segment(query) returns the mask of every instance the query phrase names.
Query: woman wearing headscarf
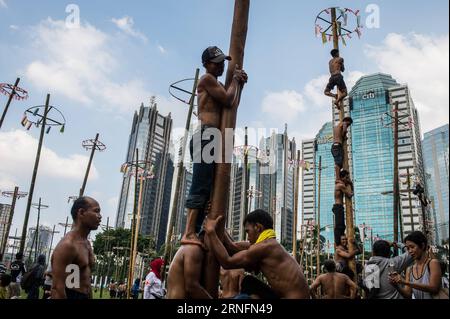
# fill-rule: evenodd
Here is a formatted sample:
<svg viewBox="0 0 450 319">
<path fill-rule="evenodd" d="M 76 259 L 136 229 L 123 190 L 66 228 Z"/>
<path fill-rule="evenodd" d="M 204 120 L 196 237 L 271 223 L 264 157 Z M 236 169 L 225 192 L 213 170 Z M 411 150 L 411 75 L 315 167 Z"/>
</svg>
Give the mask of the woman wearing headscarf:
<svg viewBox="0 0 450 319">
<path fill-rule="evenodd" d="M 149 273 L 146 277 L 144 291 L 144 299 L 162 299 L 164 296 L 164 291 L 162 287 L 161 276 L 161 269 L 164 263 L 163 259 L 158 258 L 153 260 L 150 264 L 151 269 Z"/>
</svg>

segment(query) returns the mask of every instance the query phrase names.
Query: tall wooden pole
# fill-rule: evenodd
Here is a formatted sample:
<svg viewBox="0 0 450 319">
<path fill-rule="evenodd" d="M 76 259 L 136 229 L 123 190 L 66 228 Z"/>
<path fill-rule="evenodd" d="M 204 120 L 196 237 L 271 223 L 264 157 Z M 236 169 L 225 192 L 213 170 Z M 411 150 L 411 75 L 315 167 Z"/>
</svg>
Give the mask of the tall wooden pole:
<svg viewBox="0 0 450 319">
<path fill-rule="evenodd" d="M 20 78 L 17 78 L 13 88 L 10 95 L 9 96 L 7 103 L 0 119 L 0 130 L 2 126 L 8 110 L 13 98 L 16 93 L 15 89 L 18 85 L 20 81 Z"/>
<path fill-rule="evenodd" d="M 129 288 L 127 290 L 127 298 L 129 298 L 130 292 L 131 292 L 132 270 L 134 266 L 133 263 L 133 257 L 134 239 L 134 235 L 137 230 L 136 227 L 136 223 L 137 207 L 138 205 L 136 197 L 138 194 L 138 182 L 139 160 L 139 150 L 137 147 L 135 151 L 136 156 L 135 169 L 135 186 L 134 201 L 133 215 L 131 223 L 131 227 L 130 248 L 129 262 L 128 277 L 127 284 Z"/>
<path fill-rule="evenodd" d="M 241 221 L 241 225 L 242 223 L 249 211 L 249 206 L 251 205 L 251 201 L 250 204 L 248 199 L 252 197 L 249 197 L 254 195 L 250 193 L 249 186 L 249 181 L 248 158 L 248 127 L 245 127 L 245 136 L 244 155 L 243 176 L 242 186 L 243 184 L 242 197 L 244 201 L 243 210 L 243 212 Z M 246 233 L 242 229 L 241 234 L 241 240 L 245 241 Z"/>
<path fill-rule="evenodd" d="M 394 137 L 394 163 L 393 193 L 393 228 L 394 242 L 398 242 L 399 238 L 398 234 L 399 212 L 399 202 L 400 196 L 399 183 L 398 160 L 398 119 L 399 121 L 398 114 L 398 102 L 395 102 L 394 105 Z"/>
<path fill-rule="evenodd" d="M 40 212 L 42 201 L 41 203 L 41 198 L 39 198 L 38 209 L 37 224 L 35 233 L 36 241 L 35 256 L 35 260 L 37 260 L 37 256 L 39 241 L 39 232 L 40 216 Z"/>
<path fill-rule="evenodd" d="M 298 215 L 299 193 L 299 187 L 300 165 L 300 151 L 297 151 L 297 155 L 295 163 L 296 163 L 295 169 L 294 180 L 294 221 L 293 242 L 293 255 L 294 259 L 298 262 L 297 233 Z"/>
<path fill-rule="evenodd" d="M 229 147 L 228 143 L 232 143 L 230 136 L 226 137 L 226 129 L 234 129 L 236 124 L 237 110 L 239 105 L 239 101 L 231 108 L 224 108 L 222 112 L 221 122 L 222 142 L 222 163 L 216 163 L 214 188 L 212 198 L 211 217 L 216 218 L 220 216 L 224 217 L 218 229 L 219 238 L 223 238 L 224 230 L 227 201 L 229 193 L 231 164 L 233 147 Z M 250 0 L 235 0 L 234 16 L 231 35 L 229 55 L 232 57 L 232 61 L 230 61 L 226 79 L 225 87 L 227 88 L 231 85 L 236 65 L 242 68 L 244 60 L 244 52 L 247 34 Z M 205 288 L 213 298 L 218 298 L 218 286 L 220 266 L 210 249 L 206 256 L 205 279 Z"/>
<path fill-rule="evenodd" d="M 25 214 L 22 232 L 19 251 L 23 255 L 25 243 L 27 231 L 29 216 L 32 203 L 33 196 L 34 190 L 39 164 L 45 131 L 47 116 L 49 109 L 50 98 L 50 94 L 48 94 L 46 100 L 44 113 L 42 122 L 40 135 L 38 147 L 33 172 L 28 198 L 28 200 Z"/>
<path fill-rule="evenodd" d="M 56 225 L 53 226 L 51 241 L 48 254 L 47 262 L 50 262 L 51 254 L 51 253 L 53 242 L 55 231 L 55 229 Z"/>
<path fill-rule="evenodd" d="M 355 240 L 354 223 L 353 210 L 352 203 L 352 199 L 346 196 L 345 200 L 346 222 L 346 233 L 348 240 L 348 246 L 349 250 L 355 250 L 354 238 Z M 332 27 L 333 37 L 333 48 L 339 50 L 338 22 L 336 15 L 336 8 L 331 8 Z M 344 157 L 343 164 L 343 168 L 349 172 L 348 155 L 348 148 L 347 141 L 348 140 L 344 139 L 343 144 Z M 356 281 L 356 265 L 354 257 L 349 260 L 348 265 L 355 275 L 354 279 L 352 280 Z M 339 116 L 340 122 L 342 122 L 345 116 L 345 112 L 344 108 L 343 101 L 341 101 Z"/>
<path fill-rule="evenodd" d="M 6 225 L 6 231 L 4 235 L 3 242 L 0 255 L 3 256 L 5 256 L 4 255 L 8 240 L 11 226 L 13 219 L 16 202 L 18 195 L 19 187 L 15 187 L 12 202 L 9 217 L 9 219 Z"/>
<path fill-rule="evenodd" d="M 316 258 L 317 276 L 321 275 L 320 274 L 320 234 L 321 232 L 320 230 L 321 226 L 320 222 L 321 194 L 321 183 L 322 163 L 322 158 L 323 157 L 319 156 L 319 160 L 318 175 L 319 173 L 318 180 L 318 201 L 317 222 L 317 229 L 318 227 L 317 236 L 317 243 Z"/>
<path fill-rule="evenodd" d="M 141 213 L 141 209 L 142 193 L 144 181 L 144 177 L 142 174 L 140 177 L 139 194 L 138 199 L 137 218 L 135 222 L 134 239 L 131 256 L 132 262 L 132 266 L 130 274 L 130 280 L 132 280 L 128 283 L 127 298 L 129 299 L 131 295 L 131 291 L 133 283 L 135 270 L 135 264 L 137 253 L 137 246 L 138 242 L 140 225 Z"/>
<path fill-rule="evenodd" d="M 178 168 L 172 206 L 170 218 L 168 225 L 168 230 L 166 240 L 164 256 L 164 261 L 162 269 L 165 269 L 165 267 L 169 258 L 169 244 L 171 240 L 175 223 L 179 209 L 179 201 L 185 194 L 181 194 L 182 184 L 184 172 L 184 161 L 189 134 L 190 127 L 195 101 L 196 92 L 199 78 L 199 74 L 200 70 L 196 69 L 193 87 L 189 103 L 189 108 L 186 121 L 184 134 L 183 139 L 181 143 L 181 157 L 178 163 Z M 161 281 L 164 282 L 166 273 L 167 272 L 163 271 L 161 277 Z"/>
<path fill-rule="evenodd" d="M 69 217 L 67 215 L 66 220 L 66 222 L 64 226 L 64 236 L 65 236 L 67 232 L 68 222 Z"/>
<path fill-rule="evenodd" d="M 414 220 L 412 202 L 411 190 L 410 175 L 410 171 L 408 166 L 407 171 L 407 187 L 409 203 L 410 217 L 410 218 L 412 233 L 415 229 L 414 228 Z"/>
<path fill-rule="evenodd" d="M 101 273 L 99 273 L 101 279 L 100 280 L 100 299 L 102 299 L 103 293 L 103 277 Z M 108 237 L 109 228 L 109 216 L 107 219 L 107 229 L 106 231 Z M 105 248 L 108 247 L 108 242 L 106 238 Z M 106 280 L 106 278 L 108 274 L 109 269 L 108 269 L 106 274 L 105 279 Z M 104 252 L 106 255 L 106 250 L 108 249 L 105 249 Z M 106 285 L 106 281 L 105 281 L 105 285 Z M 108 265 L 109 267 L 109 264 Z"/>
<path fill-rule="evenodd" d="M 99 137 L 99 133 L 97 133 L 95 139 L 94 144 L 92 148 L 88 164 L 87 168 L 83 182 L 82 186 L 80 190 L 80 195 L 78 196 L 82 197 L 84 194 L 85 189 L 87 182 L 91 166 L 96 149 L 97 144 Z"/>
</svg>

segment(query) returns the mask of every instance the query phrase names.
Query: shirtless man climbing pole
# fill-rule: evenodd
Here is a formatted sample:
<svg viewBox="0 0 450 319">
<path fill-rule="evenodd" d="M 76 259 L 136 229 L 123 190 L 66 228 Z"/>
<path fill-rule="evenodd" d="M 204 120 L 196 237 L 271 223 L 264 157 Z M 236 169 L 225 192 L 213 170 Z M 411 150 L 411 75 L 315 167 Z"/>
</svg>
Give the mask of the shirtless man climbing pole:
<svg viewBox="0 0 450 319">
<path fill-rule="evenodd" d="M 332 58 L 329 63 L 329 69 L 331 76 L 325 90 L 324 94 L 331 97 L 336 99 L 334 103 L 339 111 L 340 110 L 341 104 L 344 98 L 348 95 L 347 88 L 345 83 L 341 72 L 345 72 L 344 59 L 339 56 L 339 50 L 333 49 L 331 52 Z M 338 93 L 336 94 L 330 93 L 336 85 L 338 89 Z"/>
<path fill-rule="evenodd" d="M 318 294 L 317 291 L 321 286 L 323 299 L 354 299 L 357 291 L 357 286 L 347 275 L 336 272 L 336 266 L 334 260 L 325 260 L 324 267 L 327 272 L 326 274 L 323 274 L 316 278 L 316 279 L 311 286 L 311 294 L 313 299 L 317 299 Z"/>
<path fill-rule="evenodd" d="M 218 81 L 218 77 L 223 75 L 225 68 L 225 60 L 231 60 L 231 57 L 227 56 L 217 47 L 209 47 L 203 52 L 202 59 L 202 63 L 206 70 L 206 74 L 201 78 L 198 84 L 198 116 L 201 124 L 201 128 L 195 132 L 190 144 L 190 150 L 193 161 L 193 174 L 192 183 L 189 195 L 186 201 L 186 207 L 188 209 L 186 229 L 180 244 L 195 244 L 203 246 L 197 235 L 200 231 L 205 215 L 204 211 L 210 198 L 213 185 L 214 172 L 215 168 L 214 154 L 208 154 L 214 161 L 204 157 L 203 151 L 206 146 L 214 141 L 214 133 L 220 128 L 222 109 L 234 107 L 239 101 L 240 90 L 247 81 L 247 75 L 243 70 L 239 70 L 237 65 L 230 87 L 226 89 L 223 84 Z M 216 141 L 216 145 L 222 145 Z"/>
<path fill-rule="evenodd" d="M 89 233 L 94 230 L 98 229 L 101 222 L 100 206 L 97 201 L 89 197 L 80 197 L 74 203 L 71 210 L 71 214 L 74 222 L 74 227 L 57 245 L 52 256 L 52 260 L 53 282 L 51 294 L 51 299 L 92 299 L 91 280 L 91 275 L 95 261 L 93 251 L 88 238 Z M 73 280 L 68 280 L 73 286 L 66 286 L 66 280 L 69 275 L 73 276 Z"/>
<path fill-rule="evenodd" d="M 344 143 L 347 139 L 348 128 L 354 123 L 351 117 L 345 117 L 339 124 L 334 127 L 334 141 L 331 150 L 332 155 L 334 159 L 335 165 L 335 175 L 338 180 L 340 171 L 343 167 L 344 159 L 344 149 L 343 147 Z"/>
<path fill-rule="evenodd" d="M 341 243 L 341 236 L 345 236 L 345 228 L 346 230 L 345 221 L 344 194 L 345 196 L 350 199 L 353 197 L 353 184 L 350 179 L 348 171 L 344 170 L 339 172 L 339 179 L 336 180 L 335 185 L 334 198 L 335 196 L 335 203 L 332 209 L 334 216 L 334 230 L 335 244 L 338 245 Z"/>
</svg>

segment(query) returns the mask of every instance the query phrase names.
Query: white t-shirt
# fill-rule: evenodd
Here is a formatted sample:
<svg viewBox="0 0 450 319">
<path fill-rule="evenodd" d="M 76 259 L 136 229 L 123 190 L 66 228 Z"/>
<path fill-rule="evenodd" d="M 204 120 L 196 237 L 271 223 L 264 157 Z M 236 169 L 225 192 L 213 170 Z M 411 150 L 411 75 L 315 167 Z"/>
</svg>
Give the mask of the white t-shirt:
<svg viewBox="0 0 450 319">
<path fill-rule="evenodd" d="M 153 272 L 150 272 L 146 277 L 144 291 L 144 299 L 155 299 L 157 298 L 153 295 L 159 296 L 162 298 L 164 294 L 163 292 L 161 280 L 158 278 L 156 276 Z"/>
</svg>

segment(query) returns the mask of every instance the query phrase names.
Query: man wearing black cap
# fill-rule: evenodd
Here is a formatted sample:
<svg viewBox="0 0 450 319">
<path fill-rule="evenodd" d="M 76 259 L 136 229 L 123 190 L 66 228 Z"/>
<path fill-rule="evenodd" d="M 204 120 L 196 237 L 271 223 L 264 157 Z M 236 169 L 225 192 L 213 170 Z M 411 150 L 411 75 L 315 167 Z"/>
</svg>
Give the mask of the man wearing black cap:
<svg viewBox="0 0 450 319">
<path fill-rule="evenodd" d="M 347 88 L 345 83 L 341 72 L 345 72 L 344 60 L 339 54 L 339 50 L 334 48 L 331 52 L 332 58 L 329 63 L 329 68 L 331 76 L 329 82 L 326 87 L 324 94 L 328 96 L 332 97 L 336 99 L 335 104 L 338 110 L 340 110 L 340 104 L 343 99 L 348 95 Z M 338 89 L 338 94 L 331 93 L 331 91 L 336 85 Z"/>
<path fill-rule="evenodd" d="M 218 141 L 214 141 L 214 136 L 220 136 L 220 128 L 222 109 L 235 107 L 239 101 L 240 90 L 247 81 L 247 74 L 236 66 L 231 84 L 227 90 L 223 84 L 218 81 L 218 77 L 223 75 L 225 68 L 225 60 L 231 61 L 231 57 L 226 55 L 216 46 L 206 48 L 202 55 L 202 63 L 206 70 L 206 74 L 201 78 L 198 84 L 198 117 L 200 121 L 201 128 L 195 132 L 190 144 L 191 157 L 193 160 L 193 175 L 191 189 L 185 205 L 188 209 L 188 213 L 185 232 L 180 244 L 195 244 L 203 246 L 197 235 L 200 231 L 205 215 L 205 209 L 210 198 L 213 184 L 215 161 L 214 147 L 208 152 L 203 152 L 208 143 L 222 145 Z"/>
<path fill-rule="evenodd" d="M 331 150 L 335 163 L 335 174 L 336 178 L 338 180 L 340 171 L 343 167 L 344 154 L 343 143 L 347 138 L 348 128 L 352 125 L 353 121 L 351 117 L 345 117 L 338 125 L 334 127 L 334 142 L 332 146 Z"/>
</svg>

